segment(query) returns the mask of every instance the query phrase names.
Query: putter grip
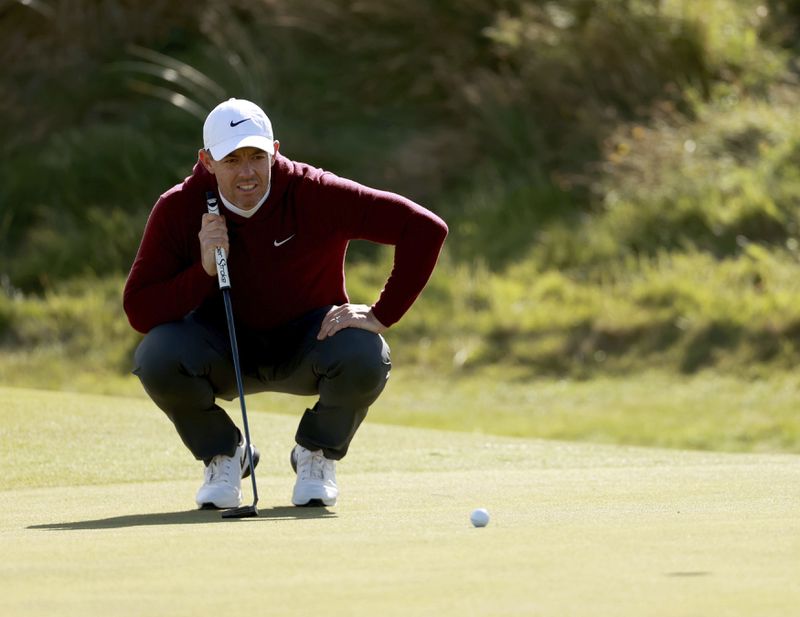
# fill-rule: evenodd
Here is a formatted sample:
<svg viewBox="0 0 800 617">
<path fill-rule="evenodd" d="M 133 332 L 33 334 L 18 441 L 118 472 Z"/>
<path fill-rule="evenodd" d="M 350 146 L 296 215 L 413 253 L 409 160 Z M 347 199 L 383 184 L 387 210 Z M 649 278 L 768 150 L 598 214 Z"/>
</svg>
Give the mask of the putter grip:
<svg viewBox="0 0 800 617">
<path fill-rule="evenodd" d="M 227 260 L 225 252 L 222 247 L 215 247 L 215 257 L 219 288 L 222 289 L 230 289 L 230 279 L 228 271 Z M 207 207 L 210 214 L 220 215 L 216 196 L 209 191 L 206 195 Z"/>
</svg>

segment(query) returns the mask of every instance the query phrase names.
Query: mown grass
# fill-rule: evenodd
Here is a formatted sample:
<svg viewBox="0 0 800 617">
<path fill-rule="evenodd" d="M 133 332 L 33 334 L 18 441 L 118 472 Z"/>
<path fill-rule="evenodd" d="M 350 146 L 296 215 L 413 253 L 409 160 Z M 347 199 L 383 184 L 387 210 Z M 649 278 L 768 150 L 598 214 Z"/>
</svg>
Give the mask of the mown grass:
<svg viewBox="0 0 800 617">
<path fill-rule="evenodd" d="M 401 369 L 372 415 L 372 419 L 391 423 L 554 439 L 692 449 L 750 452 L 800 452 L 800 420 L 796 412 L 800 388 L 800 379 L 788 373 L 750 381 L 710 372 L 687 377 L 661 372 L 643 372 L 623 377 L 604 376 L 588 380 L 558 379 L 510 379 L 514 372 L 507 369 L 489 370 L 467 376 L 436 379 Z"/>
<path fill-rule="evenodd" d="M 253 409 L 250 426 L 263 455 L 258 469 L 259 517 L 236 521 L 222 519 L 219 512 L 195 510 L 193 497 L 202 479 L 202 463 L 191 458 L 165 419 L 145 400 L 0 388 L 0 462 L 4 470 L 0 491 L 5 507 L 0 527 L 4 553 L 0 570 L 5 585 L 0 604 L 3 616 L 58 617 L 167 615 L 183 617 L 230 612 L 231 597 L 243 598 L 273 617 L 315 614 L 352 617 L 566 615 L 673 617 L 677 614 L 776 617 L 792 615 L 800 597 L 795 581 L 800 522 L 797 517 L 799 457 L 708 454 L 514 439 L 364 424 L 349 455 L 337 467 L 341 496 L 333 508 L 296 508 L 290 505 L 294 476 L 287 459 L 297 420 Z M 309 594 L 309 555 L 337 566 L 314 570 L 315 583 L 326 593 Z M 474 529 L 468 515 L 476 507 L 487 507 L 492 518 L 487 528 Z M 210 585 L 209 564 L 217 565 Z"/>
<path fill-rule="evenodd" d="M 370 411 L 369 422 L 490 434 L 601 443 L 737 452 L 800 453 L 800 418 L 797 413 L 797 402 L 800 398 L 800 378 L 788 372 L 749 381 L 709 371 L 685 378 L 668 372 L 648 371 L 626 376 L 605 376 L 587 380 L 515 377 L 513 368 L 493 368 L 464 374 L 423 371 L 400 364 L 403 359 L 396 359 L 388 387 Z M 132 376 L 74 370 L 67 359 L 50 356 L 27 364 L 6 356 L 0 359 L 0 384 L 145 397 L 139 382 Z M 264 393 L 248 396 L 248 409 L 299 416 L 312 400 L 301 397 Z M 233 418 L 240 417 L 237 404 L 224 404 Z M 29 371 L 54 371 L 43 379 Z M 161 412 L 152 404 L 152 414 L 162 416 Z"/>
</svg>

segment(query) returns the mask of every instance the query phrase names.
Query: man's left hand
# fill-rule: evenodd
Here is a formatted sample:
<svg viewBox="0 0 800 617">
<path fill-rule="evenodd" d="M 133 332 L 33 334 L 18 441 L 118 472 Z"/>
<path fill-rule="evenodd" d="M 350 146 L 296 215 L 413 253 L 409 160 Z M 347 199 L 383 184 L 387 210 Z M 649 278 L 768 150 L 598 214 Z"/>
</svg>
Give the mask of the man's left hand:
<svg viewBox="0 0 800 617">
<path fill-rule="evenodd" d="M 379 334 L 388 329 L 375 316 L 370 306 L 350 303 L 332 307 L 323 319 L 317 339 L 322 340 L 345 328 L 361 328 Z"/>
</svg>

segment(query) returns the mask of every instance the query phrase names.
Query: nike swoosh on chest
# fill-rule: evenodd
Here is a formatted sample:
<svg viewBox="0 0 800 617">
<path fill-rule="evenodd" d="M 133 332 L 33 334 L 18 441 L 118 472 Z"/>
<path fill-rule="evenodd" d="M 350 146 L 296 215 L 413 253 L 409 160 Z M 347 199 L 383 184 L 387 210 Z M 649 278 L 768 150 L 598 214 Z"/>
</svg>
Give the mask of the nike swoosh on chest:
<svg viewBox="0 0 800 617">
<path fill-rule="evenodd" d="M 282 239 L 280 239 L 276 238 L 273 242 L 273 246 L 275 247 L 279 247 L 285 244 L 294 238 L 296 234 L 294 233 Z"/>
</svg>

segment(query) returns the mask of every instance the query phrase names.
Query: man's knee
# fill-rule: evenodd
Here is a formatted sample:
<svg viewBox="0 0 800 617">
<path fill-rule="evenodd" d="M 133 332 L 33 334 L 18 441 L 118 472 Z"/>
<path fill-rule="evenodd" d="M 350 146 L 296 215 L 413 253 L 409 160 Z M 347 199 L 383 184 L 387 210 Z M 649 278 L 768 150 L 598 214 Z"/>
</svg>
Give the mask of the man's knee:
<svg viewBox="0 0 800 617">
<path fill-rule="evenodd" d="M 179 322 L 160 325 L 154 328 L 146 335 L 137 348 L 134 355 L 134 372 L 148 389 L 163 386 L 171 382 L 176 374 L 180 372 L 184 354 L 185 337 L 181 335 Z"/>
<path fill-rule="evenodd" d="M 150 331 L 141 342 L 134 355 L 134 371 L 151 397 L 170 401 L 174 404 L 183 399 L 195 401 L 202 399 L 204 404 L 210 404 L 205 400 L 212 395 L 212 390 L 224 398 L 235 384 L 232 367 L 225 344 L 225 339 L 217 332 L 195 322 L 190 316 L 183 320 L 160 325 Z"/>
<path fill-rule="evenodd" d="M 390 350 L 384 339 L 379 335 L 362 329 L 350 328 L 341 331 L 329 339 L 332 344 L 331 354 L 335 368 L 334 372 L 345 379 L 352 388 L 362 392 L 371 392 L 377 389 L 381 390 L 388 378 L 391 367 Z"/>
</svg>

